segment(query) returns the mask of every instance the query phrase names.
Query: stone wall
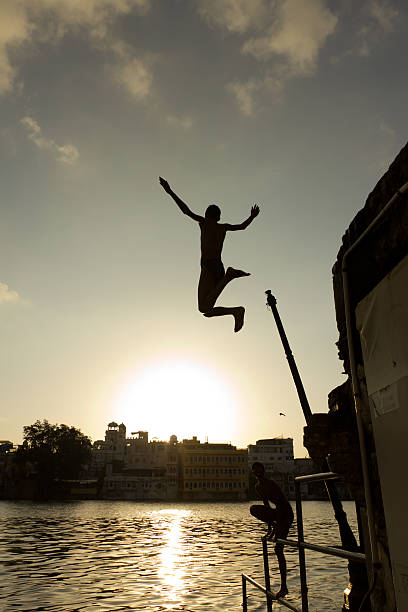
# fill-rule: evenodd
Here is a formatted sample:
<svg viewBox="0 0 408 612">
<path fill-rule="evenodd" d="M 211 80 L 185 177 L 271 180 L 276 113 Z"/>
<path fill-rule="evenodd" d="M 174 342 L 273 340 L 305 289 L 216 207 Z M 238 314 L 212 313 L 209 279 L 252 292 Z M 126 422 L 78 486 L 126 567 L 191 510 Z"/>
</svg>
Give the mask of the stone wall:
<svg viewBox="0 0 408 612">
<path fill-rule="evenodd" d="M 344 384 L 331 391 L 328 397 L 329 408 L 328 413 L 314 415 L 309 426 L 305 428 L 304 442 L 312 458 L 318 460 L 327 457 L 331 469 L 341 474 L 349 486 L 350 493 L 355 501 L 359 518 L 361 546 L 367 546 L 367 526 L 364 494 L 358 438 L 350 374 L 350 368 L 342 283 L 342 261 L 345 253 L 360 236 L 394 195 L 408 180 L 408 143 L 401 151 L 368 197 L 364 206 L 357 214 L 342 238 L 342 244 L 333 268 L 333 283 L 336 318 L 339 333 L 338 348 L 339 358 L 343 361 L 345 373 L 348 377 Z M 348 257 L 349 288 L 352 314 L 359 301 L 371 291 L 385 275 L 393 269 L 408 253 L 408 198 L 405 194 L 394 202 L 381 220 Z M 396 609 L 389 560 L 388 545 L 368 400 L 365 385 L 364 369 L 358 332 L 353 324 L 356 355 L 362 402 L 362 413 L 374 507 L 376 530 L 379 544 L 382 567 L 378 569 L 375 595 L 372 599 L 373 611 L 392 612 Z"/>
<path fill-rule="evenodd" d="M 392 207 L 390 211 L 361 244 L 350 257 L 349 266 L 351 270 L 350 277 L 350 293 L 353 311 L 357 303 L 408 253 L 408 211 L 406 198 L 400 198 Z M 357 214 L 350 224 L 342 239 L 342 245 L 338 253 L 337 259 L 333 267 L 333 285 L 337 326 L 339 331 L 339 339 L 337 343 L 339 351 L 339 358 L 343 361 L 345 372 L 350 375 L 343 296 L 342 269 L 342 260 L 346 251 L 360 236 L 400 187 L 408 181 L 408 143 L 400 152 L 387 171 L 379 181 L 368 197 L 364 206 Z"/>
</svg>

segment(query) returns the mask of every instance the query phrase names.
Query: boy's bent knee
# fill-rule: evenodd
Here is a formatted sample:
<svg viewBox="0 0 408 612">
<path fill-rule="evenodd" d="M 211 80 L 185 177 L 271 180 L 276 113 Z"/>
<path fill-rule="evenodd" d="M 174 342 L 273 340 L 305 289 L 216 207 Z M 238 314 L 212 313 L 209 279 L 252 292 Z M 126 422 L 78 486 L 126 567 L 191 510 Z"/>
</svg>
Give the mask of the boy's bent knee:
<svg viewBox="0 0 408 612">
<path fill-rule="evenodd" d="M 209 312 L 213 307 L 213 303 L 210 301 L 206 299 L 199 299 L 198 302 L 198 309 L 200 313 L 205 314 Z"/>
<path fill-rule="evenodd" d="M 205 314 L 210 309 L 206 306 L 208 305 L 200 304 L 199 302 L 198 307 L 198 309 L 200 313 Z"/>
</svg>

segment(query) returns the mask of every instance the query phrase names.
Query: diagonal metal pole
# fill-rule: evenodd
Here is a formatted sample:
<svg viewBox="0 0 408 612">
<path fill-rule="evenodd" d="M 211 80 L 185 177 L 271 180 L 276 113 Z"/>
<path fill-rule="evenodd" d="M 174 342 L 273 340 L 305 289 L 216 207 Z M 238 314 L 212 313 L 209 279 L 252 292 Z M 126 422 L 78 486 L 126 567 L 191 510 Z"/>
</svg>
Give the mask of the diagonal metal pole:
<svg viewBox="0 0 408 612">
<path fill-rule="evenodd" d="M 295 360 L 293 355 L 279 314 L 277 309 L 276 298 L 272 295 L 270 290 L 266 290 L 267 305 L 271 308 L 288 362 L 297 391 L 299 399 L 307 425 L 311 424 L 312 413 Z M 358 544 L 348 522 L 347 516 L 343 508 L 335 483 L 332 481 L 325 481 L 325 486 L 334 510 L 335 517 L 338 523 L 341 541 L 343 548 L 350 551 L 354 551 L 358 550 Z M 323 465 L 318 467 L 323 471 L 331 471 L 325 459 Z"/>
</svg>

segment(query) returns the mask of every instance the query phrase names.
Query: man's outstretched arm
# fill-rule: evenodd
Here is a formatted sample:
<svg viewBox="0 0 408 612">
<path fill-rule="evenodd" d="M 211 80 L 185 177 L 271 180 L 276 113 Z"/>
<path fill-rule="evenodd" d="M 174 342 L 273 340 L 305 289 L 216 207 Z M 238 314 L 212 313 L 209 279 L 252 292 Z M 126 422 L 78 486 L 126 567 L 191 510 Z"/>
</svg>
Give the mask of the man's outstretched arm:
<svg viewBox="0 0 408 612">
<path fill-rule="evenodd" d="M 168 182 L 163 178 L 159 176 L 159 181 L 164 190 L 171 196 L 176 203 L 180 210 L 185 214 L 194 220 L 198 222 L 202 221 L 203 217 L 191 211 L 187 204 L 180 199 L 171 188 Z"/>
<path fill-rule="evenodd" d="M 240 224 L 223 224 L 223 225 L 227 231 L 233 231 L 242 230 L 246 229 L 259 213 L 260 210 L 258 205 L 254 205 L 251 209 L 251 212 L 248 218 Z"/>
</svg>

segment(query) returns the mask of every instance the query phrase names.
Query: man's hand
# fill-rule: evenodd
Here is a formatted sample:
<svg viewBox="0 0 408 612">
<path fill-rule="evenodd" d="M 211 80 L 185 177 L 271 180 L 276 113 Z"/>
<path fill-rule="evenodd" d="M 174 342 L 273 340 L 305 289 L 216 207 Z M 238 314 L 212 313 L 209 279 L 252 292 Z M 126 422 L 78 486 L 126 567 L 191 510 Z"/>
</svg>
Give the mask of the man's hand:
<svg viewBox="0 0 408 612">
<path fill-rule="evenodd" d="M 164 178 L 160 177 L 159 176 L 159 180 L 160 184 L 167 193 L 171 193 L 171 189 L 169 184 Z"/>
<path fill-rule="evenodd" d="M 258 205 L 255 204 L 251 209 L 251 217 L 254 218 L 257 216 L 258 216 L 260 210 Z"/>
</svg>

